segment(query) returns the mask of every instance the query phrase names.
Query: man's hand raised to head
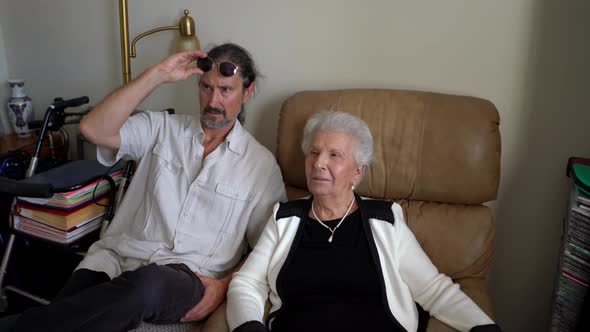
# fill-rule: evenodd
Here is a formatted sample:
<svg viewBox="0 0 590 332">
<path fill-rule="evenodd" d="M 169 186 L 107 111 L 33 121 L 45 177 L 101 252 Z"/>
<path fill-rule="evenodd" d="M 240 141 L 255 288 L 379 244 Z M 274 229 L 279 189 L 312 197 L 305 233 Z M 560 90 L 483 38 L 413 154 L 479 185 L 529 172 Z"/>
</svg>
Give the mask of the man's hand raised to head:
<svg viewBox="0 0 590 332">
<path fill-rule="evenodd" d="M 207 56 L 206 52 L 198 51 L 185 51 L 171 55 L 154 67 L 160 74 L 164 75 L 162 79 L 166 82 L 172 82 L 186 79 L 191 76 L 197 74 L 203 74 L 203 71 L 196 66 L 189 66 L 190 63 L 195 61 L 199 58 L 203 58 Z"/>
<path fill-rule="evenodd" d="M 140 103 L 159 86 L 164 83 L 184 80 L 193 75 L 204 73 L 196 66 L 188 65 L 199 58 L 207 56 L 205 52 L 197 51 L 185 51 L 169 56 L 158 64 L 151 67 L 129 83 L 116 90 L 99 103 L 90 113 L 81 120 L 80 130 L 87 139 L 91 142 L 116 152 L 120 145 L 120 139 L 119 132 L 123 124 Z"/>
</svg>

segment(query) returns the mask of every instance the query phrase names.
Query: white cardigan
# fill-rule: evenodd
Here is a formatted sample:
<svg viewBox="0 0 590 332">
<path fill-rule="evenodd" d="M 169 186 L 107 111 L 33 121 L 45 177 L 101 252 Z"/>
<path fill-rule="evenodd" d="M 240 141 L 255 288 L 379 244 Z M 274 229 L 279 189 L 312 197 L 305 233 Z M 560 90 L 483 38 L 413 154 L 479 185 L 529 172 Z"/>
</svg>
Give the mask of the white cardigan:
<svg viewBox="0 0 590 332">
<path fill-rule="evenodd" d="M 415 302 L 419 303 L 429 313 L 443 322 L 461 331 L 468 331 L 475 326 L 495 324 L 450 278 L 439 272 L 424 252 L 413 234 L 405 223 L 401 206 L 396 203 L 366 199 L 357 196 L 357 200 L 373 257 L 377 254 L 380 265 L 376 267 L 381 273 L 389 310 L 406 331 L 416 331 L 418 326 L 418 313 Z M 303 216 L 307 214 L 311 203 L 310 199 L 275 204 L 272 216 L 265 228 L 257 244 L 240 270 L 234 275 L 229 287 L 227 298 L 227 319 L 231 331 L 249 321 L 263 322 L 263 315 L 266 301 L 270 298 L 271 306 L 269 317 L 274 317 L 282 305 L 281 297 L 277 290 L 277 279 L 281 277 L 280 272 L 291 250 Z"/>
</svg>

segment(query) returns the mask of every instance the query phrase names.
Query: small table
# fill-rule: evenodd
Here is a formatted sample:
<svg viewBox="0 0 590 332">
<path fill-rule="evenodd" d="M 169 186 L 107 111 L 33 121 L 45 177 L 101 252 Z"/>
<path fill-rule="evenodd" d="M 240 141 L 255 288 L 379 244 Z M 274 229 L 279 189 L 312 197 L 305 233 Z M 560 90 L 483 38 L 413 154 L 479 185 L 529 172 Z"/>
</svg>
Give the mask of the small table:
<svg viewBox="0 0 590 332">
<path fill-rule="evenodd" d="M 0 136 L 0 154 L 11 152 L 19 151 L 32 156 L 34 154 L 38 139 L 38 135 L 37 131 L 34 131 L 31 136 L 23 137 L 13 134 Z M 55 158 L 65 158 L 64 139 L 62 134 L 58 132 L 49 132 L 50 135 L 53 135 Z M 40 158 L 52 156 L 49 145 L 49 139 L 46 138 L 42 147 Z"/>
<path fill-rule="evenodd" d="M 0 154 L 1 154 L 17 150 L 25 150 L 29 152 L 33 153 L 38 139 L 38 135 L 33 135 L 26 137 L 21 137 L 15 134 L 6 135 L 0 136 Z"/>
</svg>

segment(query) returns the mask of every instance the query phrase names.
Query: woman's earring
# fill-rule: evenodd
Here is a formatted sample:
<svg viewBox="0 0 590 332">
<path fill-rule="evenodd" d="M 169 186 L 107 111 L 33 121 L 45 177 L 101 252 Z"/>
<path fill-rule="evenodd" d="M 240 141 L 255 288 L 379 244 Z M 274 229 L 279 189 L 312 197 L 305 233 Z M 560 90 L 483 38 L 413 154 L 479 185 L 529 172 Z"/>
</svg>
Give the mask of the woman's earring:
<svg viewBox="0 0 590 332">
<path fill-rule="evenodd" d="M 351 186 L 351 190 L 354 191 L 355 187 L 355 182 L 353 181 Z"/>
</svg>

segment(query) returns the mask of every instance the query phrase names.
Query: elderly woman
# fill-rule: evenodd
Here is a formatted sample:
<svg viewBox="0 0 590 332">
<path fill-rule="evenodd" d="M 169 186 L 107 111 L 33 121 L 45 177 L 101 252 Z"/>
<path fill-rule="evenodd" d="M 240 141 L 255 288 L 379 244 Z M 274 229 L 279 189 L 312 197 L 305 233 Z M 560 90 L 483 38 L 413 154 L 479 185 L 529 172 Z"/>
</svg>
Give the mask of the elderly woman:
<svg viewBox="0 0 590 332">
<path fill-rule="evenodd" d="M 438 319 L 461 331 L 499 331 L 498 326 L 446 276 L 438 272 L 405 223 L 402 208 L 396 203 L 365 199 L 353 193 L 372 159 L 373 140 L 367 125 L 361 120 L 347 113 L 323 111 L 312 116 L 306 124 L 302 146 L 305 156 L 305 172 L 311 197 L 275 205 L 271 218 L 253 251 L 231 282 L 228 293 L 227 318 L 231 331 L 415 331 L 419 329 L 419 309 L 416 302 Z M 266 325 L 262 324 L 266 301 L 269 297 L 271 306 Z"/>
</svg>

